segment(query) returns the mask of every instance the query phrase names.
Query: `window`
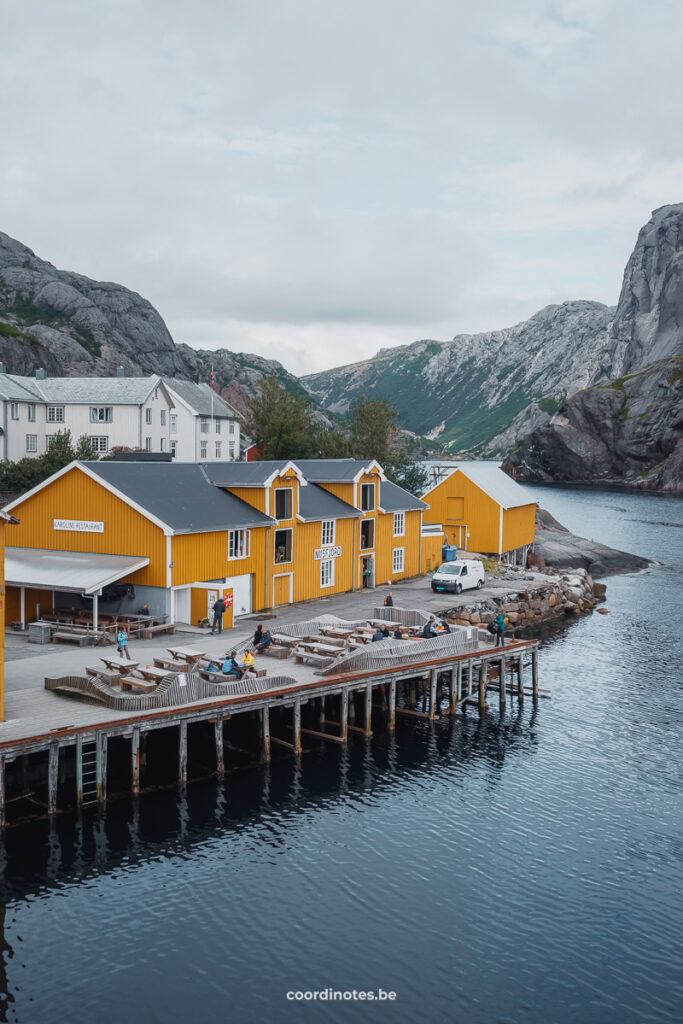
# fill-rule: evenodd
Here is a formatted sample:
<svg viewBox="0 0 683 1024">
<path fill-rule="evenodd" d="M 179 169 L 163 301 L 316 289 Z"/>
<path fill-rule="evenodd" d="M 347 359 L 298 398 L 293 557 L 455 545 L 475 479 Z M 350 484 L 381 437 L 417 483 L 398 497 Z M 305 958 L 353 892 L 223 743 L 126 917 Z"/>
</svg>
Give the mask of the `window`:
<svg viewBox="0 0 683 1024">
<path fill-rule="evenodd" d="M 280 564 L 292 561 L 292 535 L 293 531 L 291 529 L 275 530 L 274 555 L 274 560 L 275 564 Z"/>
<path fill-rule="evenodd" d="M 405 512 L 398 512 L 394 513 L 393 522 L 393 534 L 395 537 L 404 536 L 405 532 Z"/>
<path fill-rule="evenodd" d="M 275 516 L 276 520 L 288 520 L 292 518 L 292 488 L 280 488 L 275 490 Z"/>
<path fill-rule="evenodd" d="M 208 444 L 205 440 L 200 443 L 200 457 L 203 461 L 207 459 L 207 452 Z"/>
<path fill-rule="evenodd" d="M 228 532 L 228 560 L 250 557 L 250 531 L 245 529 L 233 530 Z"/>
<path fill-rule="evenodd" d="M 34 403 L 29 403 L 27 406 L 28 414 L 28 418 L 29 422 L 35 422 L 36 418 L 36 407 Z"/>
<path fill-rule="evenodd" d="M 234 434 L 235 430 L 235 424 L 233 420 L 229 420 L 229 432 L 230 434 Z"/>
<path fill-rule="evenodd" d="M 468 575 L 468 569 L 466 565 L 462 568 L 461 572 L 461 576 Z"/>
<path fill-rule="evenodd" d="M 404 548 L 397 548 L 393 550 L 392 570 L 394 574 L 404 572 Z"/>
<path fill-rule="evenodd" d="M 107 452 L 109 448 L 109 438 L 106 436 L 90 436 L 89 439 L 93 445 L 95 451 L 99 453 Z"/>
<path fill-rule="evenodd" d="M 155 400 L 158 399 L 158 385 L 154 390 L 154 398 Z"/>
<path fill-rule="evenodd" d="M 90 407 L 90 423 L 112 423 L 112 407 Z M 147 411 L 151 413 L 151 409 Z"/>
<path fill-rule="evenodd" d="M 170 445 L 170 451 L 173 457 L 177 456 L 176 455 L 177 449 L 177 441 L 173 440 L 171 440 Z"/>
<path fill-rule="evenodd" d="M 55 435 L 46 435 L 46 451 L 49 450 L 53 443 L 54 443 Z"/>
<path fill-rule="evenodd" d="M 222 443 L 219 441 L 215 441 L 215 455 L 216 459 L 220 459 L 222 456 Z"/>
<path fill-rule="evenodd" d="M 177 433 L 177 414 L 170 413 L 170 433 Z"/>
<path fill-rule="evenodd" d="M 47 422 L 64 423 L 64 406 L 47 406 Z"/>
<path fill-rule="evenodd" d="M 19 414 L 18 403 L 12 402 L 10 407 L 11 409 L 11 420 L 19 420 Z"/>
<path fill-rule="evenodd" d="M 160 440 L 160 451 L 165 453 L 166 449 L 166 438 L 162 437 Z"/>
<path fill-rule="evenodd" d="M 334 585 L 334 560 L 332 559 L 320 561 L 320 587 L 328 587 Z"/>
<path fill-rule="evenodd" d="M 26 434 L 26 451 L 32 453 L 37 452 L 37 434 Z"/>
<path fill-rule="evenodd" d="M 151 424 L 152 422 L 152 410 L 151 408 L 147 408 L 146 410 L 145 408 L 145 420 L 146 424 Z"/>
<path fill-rule="evenodd" d="M 216 419 L 215 422 L 215 430 L 216 434 L 220 434 L 221 432 L 221 423 L 220 419 Z"/>
<path fill-rule="evenodd" d="M 335 539 L 335 520 L 322 521 L 321 528 L 321 546 L 324 547 L 334 545 Z"/>
<path fill-rule="evenodd" d="M 160 411 L 160 422 L 161 426 L 165 426 L 166 424 L 166 410 L 162 409 Z"/>
<path fill-rule="evenodd" d="M 200 433 L 209 433 L 209 420 L 206 418 L 200 418 Z"/>
<path fill-rule="evenodd" d="M 464 517 L 464 497 L 447 497 L 447 520 L 463 521 Z"/>
<path fill-rule="evenodd" d="M 152 451 L 152 438 L 150 437 L 146 437 L 145 440 L 145 450 L 148 451 Z"/>
<path fill-rule="evenodd" d="M 372 519 L 361 521 L 361 531 L 360 546 L 362 550 L 372 549 L 374 546 L 374 520 Z"/>
<path fill-rule="evenodd" d="M 361 511 L 372 511 L 375 507 L 375 484 L 361 484 Z"/>
<path fill-rule="evenodd" d="M 228 444 L 228 452 L 230 460 L 235 458 L 235 442 L 231 441 Z"/>
</svg>

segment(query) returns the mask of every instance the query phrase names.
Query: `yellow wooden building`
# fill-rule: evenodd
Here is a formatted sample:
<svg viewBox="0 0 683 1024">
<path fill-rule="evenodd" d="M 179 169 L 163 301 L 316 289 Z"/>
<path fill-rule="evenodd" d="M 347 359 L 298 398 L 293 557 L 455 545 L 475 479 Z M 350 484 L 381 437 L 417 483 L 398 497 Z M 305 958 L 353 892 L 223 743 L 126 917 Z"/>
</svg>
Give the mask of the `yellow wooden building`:
<svg viewBox="0 0 683 1024">
<path fill-rule="evenodd" d="M 536 503 L 530 494 L 493 463 L 458 463 L 453 469 L 445 468 L 440 479 L 421 497 L 429 507 L 424 513 L 424 522 L 441 525 L 447 543 L 460 549 L 503 558 L 512 564 L 525 564 L 528 551 L 534 541 Z"/>
<path fill-rule="evenodd" d="M 348 459 L 210 464 L 104 460 L 72 463 L 7 507 L 19 513 L 21 522 L 8 526 L 8 618 L 28 622 L 54 607 L 85 607 L 96 615 L 109 611 L 138 612 L 143 608 L 170 621 L 196 622 L 208 615 L 218 595 L 227 597 L 226 627 L 239 615 L 418 575 L 422 567 L 438 559 L 442 537 L 433 527 L 423 527 L 424 502 L 388 481 L 378 463 Z"/>
<path fill-rule="evenodd" d="M 5 629 L 7 620 L 6 607 L 5 562 L 5 532 L 6 524 L 18 522 L 15 518 L 6 512 L 0 510 L 0 721 L 5 721 L 4 671 L 5 667 Z"/>
</svg>

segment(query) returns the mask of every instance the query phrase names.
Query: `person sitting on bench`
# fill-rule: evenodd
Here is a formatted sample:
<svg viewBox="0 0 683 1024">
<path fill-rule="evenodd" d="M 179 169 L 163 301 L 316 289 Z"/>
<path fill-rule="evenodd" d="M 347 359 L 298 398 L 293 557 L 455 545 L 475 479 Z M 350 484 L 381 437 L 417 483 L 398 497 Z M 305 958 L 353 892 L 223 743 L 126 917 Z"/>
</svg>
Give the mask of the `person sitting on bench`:
<svg viewBox="0 0 683 1024">
<path fill-rule="evenodd" d="M 255 659 L 253 654 L 248 648 L 244 653 L 241 664 L 243 671 L 243 675 L 248 675 L 251 671 L 254 675 L 256 674 L 255 663 Z"/>
<path fill-rule="evenodd" d="M 242 679 L 243 669 L 238 665 L 236 652 L 233 650 L 223 663 L 221 670 L 223 674 L 235 677 L 237 679 Z"/>
<path fill-rule="evenodd" d="M 394 639 L 402 640 L 403 639 L 403 635 L 399 625 L 397 626 L 394 631 L 393 635 Z"/>
<path fill-rule="evenodd" d="M 261 641 L 257 644 L 256 651 L 261 652 L 271 645 L 272 641 L 270 630 L 266 629 L 262 634 Z"/>
<path fill-rule="evenodd" d="M 374 642 L 380 641 L 384 639 L 384 634 L 382 628 L 379 626 L 377 626 L 376 630 L 371 639 L 373 643 Z"/>
</svg>

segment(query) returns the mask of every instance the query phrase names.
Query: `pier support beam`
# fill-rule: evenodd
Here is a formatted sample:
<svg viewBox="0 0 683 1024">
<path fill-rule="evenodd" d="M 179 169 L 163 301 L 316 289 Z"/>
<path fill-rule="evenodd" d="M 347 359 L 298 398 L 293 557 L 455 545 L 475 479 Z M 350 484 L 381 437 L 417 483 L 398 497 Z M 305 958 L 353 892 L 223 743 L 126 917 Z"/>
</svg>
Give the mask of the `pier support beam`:
<svg viewBox="0 0 683 1024">
<path fill-rule="evenodd" d="M 535 648 L 532 653 L 532 692 L 534 701 L 538 701 L 539 692 L 538 681 L 538 652 Z"/>
<path fill-rule="evenodd" d="M 108 738 L 104 732 L 98 731 L 95 738 L 96 746 L 96 782 L 97 800 L 98 804 L 103 805 L 106 801 L 106 797 Z"/>
<path fill-rule="evenodd" d="M 462 665 L 459 662 L 457 665 L 451 669 L 450 678 L 450 711 L 452 715 L 456 714 L 458 702 L 460 698 Z"/>
<path fill-rule="evenodd" d="M 301 704 L 300 700 L 296 700 L 293 709 L 293 744 L 294 754 L 297 756 L 301 755 L 302 751 L 301 738 Z"/>
<path fill-rule="evenodd" d="M 131 758 L 132 780 L 132 792 L 134 796 L 139 796 L 140 792 L 141 766 L 140 741 L 140 728 L 134 726 L 131 737 Z"/>
<path fill-rule="evenodd" d="M 178 755 L 178 781 L 179 785 L 185 787 L 187 780 L 187 721 L 180 721 L 178 728 L 179 732 Z"/>
<path fill-rule="evenodd" d="M 82 807 L 83 799 L 83 736 L 79 733 L 76 738 L 76 802 L 78 810 Z"/>
<path fill-rule="evenodd" d="M 523 679 L 523 657 L 522 652 L 520 652 L 517 661 L 517 690 L 518 700 L 522 703 L 524 698 Z"/>
<path fill-rule="evenodd" d="M 437 670 L 433 669 L 430 674 L 429 689 L 429 719 L 434 720 L 436 716 L 437 700 Z"/>
<path fill-rule="evenodd" d="M 0 757 L 0 828 L 4 828 L 6 823 L 5 789 L 5 761 L 4 757 Z"/>
<path fill-rule="evenodd" d="M 214 735 L 216 754 L 216 768 L 218 776 L 223 776 L 225 768 L 224 755 L 223 716 L 219 714 L 214 721 Z"/>
<path fill-rule="evenodd" d="M 390 731 L 395 731 L 396 711 L 396 691 L 397 685 L 396 680 L 392 680 L 389 684 L 388 715 L 388 726 Z"/>
<path fill-rule="evenodd" d="M 340 738 L 346 743 L 348 739 L 348 716 L 349 694 L 348 689 L 344 689 L 340 696 Z"/>
<path fill-rule="evenodd" d="M 270 724 L 269 707 L 264 707 L 261 711 L 261 717 L 260 730 L 261 736 L 262 758 L 263 762 L 269 763 L 271 759 Z"/>
<path fill-rule="evenodd" d="M 48 757 L 48 814 L 53 817 L 56 813 L 57 807 L 58 774 L 59 762 L 59 748 L 57 743 L 52 743 L 49 748 Z"/>
<path fill-rule="evenodd" d="M 372 736 L 372 684 L 370 683 L 366 685 L 365 696 L 365 710 L 364 735 L 368 737 Z"/>
<path fill-rule="evenodd" d="M 501 712 L 504 712 L 506 704 L 506 681 L 505 677 L 506 669 L 506 657 L 501 657 L 499 664 L 500 683 L 499 692 L 499 707 Z"/>
<path fill-rule="evenodd" d="M 479 710 L 482 712 L 486 709 L 486 694 L 487 686 L 488 662 L 482 661 L 479 672 L 478 697 Z"/>
</svg>

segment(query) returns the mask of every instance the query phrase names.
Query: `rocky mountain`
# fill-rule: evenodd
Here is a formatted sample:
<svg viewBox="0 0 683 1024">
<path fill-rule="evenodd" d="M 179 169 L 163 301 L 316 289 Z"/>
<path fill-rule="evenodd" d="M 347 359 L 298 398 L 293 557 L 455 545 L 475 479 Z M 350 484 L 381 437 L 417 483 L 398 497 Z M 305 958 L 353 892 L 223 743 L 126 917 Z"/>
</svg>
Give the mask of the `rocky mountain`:
<svg viewBox="0 0 683 1024">
<path fill-rule="evenodd" d="M 0 232 L 0 358 L 8 372 L 29 375 L 41 366 L 51 375 L 87 376 L 112 374 L 122 365 L 128 375 L 144 375 L 154 373 L 207 381 L 212 366 L 223 396 L 242 412 L 245 399 L 254 393 L 259 380 L 273 372 L 290 391 L 306 394 L 299 381 L 277 362 L 250 355 L 221 350 L 213 352 L 195 350 L 186 345 L 176 345 L 161 316 L 149 302 L 138 294 L 118 284 L 94 281 L 80 274 L 60 270 L 38 257 L 28 247 Z"/>
<path fill-rule="evenodd" d="M 553 415 L 534 425 L 527 437 L 519 441 L 510 459 L 523 479 L 626 482 L 637 487 L 677 491 L 683 488 L 683 266 L 683 203 L 657 209 L 642 230 L 626 267 L 621 293 L 598 370 L 594 372 L 590 387 L 574 395 Z"/>
<path fill-rule="evenodd" d="M 574 301 L 545 307 L 530 319 L 507 329 L 472 335 L 458 335 L 448 342 L 426 341 L 382 351 L 369 360 L 302 377 L 302 381 L 321 406 L 343 414 L 356 396 L 377 394 L 394 402 L 402 427 L 443 443 L 452 451 L 484 448 L 519 415 L 526 417 L 536 415 L 542 422 L 561 406 L 568 396 L 586 387 L 600 368 L 608 347 L 608 328 L 615 308 L 591 301 Z"/>
</svg>

